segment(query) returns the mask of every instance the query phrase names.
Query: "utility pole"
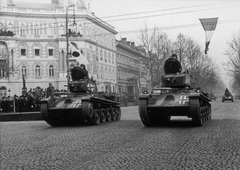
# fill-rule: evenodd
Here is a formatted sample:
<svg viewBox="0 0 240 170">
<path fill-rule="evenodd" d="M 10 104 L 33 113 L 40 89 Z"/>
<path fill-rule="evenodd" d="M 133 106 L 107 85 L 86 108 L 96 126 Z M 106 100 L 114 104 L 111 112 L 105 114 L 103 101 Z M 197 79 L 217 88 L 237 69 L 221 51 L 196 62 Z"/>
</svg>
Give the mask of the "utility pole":
<svg viewBox="0 0 240 170">
<path fill-rule="evenodd" d="M 68 8 L 70 7 L 74 7 L 74 4 L 67 6 L 66 11 L 66 57 L 67 73 L 67 86 L 69 91 L 70 76 L 69 60 L 69 54 L 70 56 L 69 50 L 68 35 L 69 37 L 68 22 Z M 75 18 L 74 19 L 74 24 L 75 22 Z M 73 16 L 75 17 L 75 15 Z"/>
</svg>

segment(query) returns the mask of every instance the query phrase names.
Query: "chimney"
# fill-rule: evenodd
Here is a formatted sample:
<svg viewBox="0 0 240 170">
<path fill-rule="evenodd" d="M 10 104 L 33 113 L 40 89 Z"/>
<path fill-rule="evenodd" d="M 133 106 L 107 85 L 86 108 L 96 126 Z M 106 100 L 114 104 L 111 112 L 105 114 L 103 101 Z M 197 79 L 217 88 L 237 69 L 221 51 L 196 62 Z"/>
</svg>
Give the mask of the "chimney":
<svg viewBox="0 0 240 170">
<path fill-rule="evenodd" d="M 127 45 L 131 46 L 130 45 L 130 43 L 132 42 L 128 41 L 127 40 Z"/>
<path fill-rule="evenodd" d="M 131 46 L 134 47 L 135 47 L 135 42 L 131 42 Z"/>
<path fill-rule="evenodd" d="M 52 4 L 58 4 L 58 0 L 52 0 Z"/>
<path fill-rule="evenodd" d="M 126 43 L 127 38 L 121 38 L 121 41 L 124 43 Z"/>
</svg>

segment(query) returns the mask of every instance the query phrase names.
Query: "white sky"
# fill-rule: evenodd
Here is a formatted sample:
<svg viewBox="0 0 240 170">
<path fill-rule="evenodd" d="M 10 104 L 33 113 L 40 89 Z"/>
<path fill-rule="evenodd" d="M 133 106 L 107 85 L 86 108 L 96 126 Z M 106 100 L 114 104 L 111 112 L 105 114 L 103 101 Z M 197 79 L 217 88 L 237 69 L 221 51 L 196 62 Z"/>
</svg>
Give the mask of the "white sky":
<svg viewBox="0 0 240 170">
<path fill-rule="evenodd" d="M 208 53 L 220 67 L 223 74 L 223 78 L 226 84 L 230 83 L 226 72 L 223 68 L 222 63 L 227 61 L 227 56 L 223 55 L 228 47 L 227 42 L 231 40 L 232 36 L 240 32 L 240 0 L 85 0 L 86 7 L 90 2 L 91 10 L 95 15 L 115 27 L 115 29 L 120 33 L 115 37 L 118 39 L 126 37 L 128 41 L 134 41 L 137 45 L 139 41 L 138 37 L 141 32 L 138 31 L 122 34 L 122 32 L 127 31 L 140 30 L 144 28 L 146 23 L 149 29 L 155 26 L 162 28 L 172 40 L 175 40 L 178 34 L 181 33 L 190 37 L 200 44 L 203 50 L 205 46 L 205 33 L 199 21 L 199 18 L 207 18 L 218 17 L 218 24 L 211 40 Z M 14 0 L 16 1 L 33 2 L 32 0 Z M 41 0 L 41 2 L 50 2 L 50 0 Z M 109 17 L 118 15 L 125 15 L 125 16 L 113 17 Z M 132 14 L 134 15 L 126 15 L 124 14 Z M 150 11 L 157 11 L 155 12 L 148 12 Z M 139 14 L 133 14 L 138 12 Z M 182 28 L 178 26 L 183 26 Z M 133 19 L 126 19 L 131 18 Z"/>
</svg>

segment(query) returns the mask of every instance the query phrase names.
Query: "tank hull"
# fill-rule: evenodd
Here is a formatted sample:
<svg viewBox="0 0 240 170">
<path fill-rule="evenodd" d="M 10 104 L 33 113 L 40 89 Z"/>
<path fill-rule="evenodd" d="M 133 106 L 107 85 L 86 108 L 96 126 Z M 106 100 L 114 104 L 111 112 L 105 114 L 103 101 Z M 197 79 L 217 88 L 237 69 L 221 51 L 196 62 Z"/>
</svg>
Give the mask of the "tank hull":
<svg viewBox="0 0 240 170">
<path fill-rule="evenodd" d="M 113 101 L 98 97 L 90 95 L 84 94 L 79 94 L 69 93 L 63 97 L 45 98 L 41 100 L 40 110 L 43 118 L 48 124 L 54 127 L 59 126 L 66 126 L 79 125 L 87 123 L 87 124 L 96 125 L 100 123 L 110 122 L 113 121 L 117 121 L 121 119 L 121 110 L 118 102 Z"/>
<path fill-rule="evenodd" d="M 192 119 L 196 125 L 201 126 L 205 124 L 211 120 L 211 104 L 209 103 L 210 99 L 206 96 L 204 94 L 198 93 L 194 90 L 179 90 L 170 91 L 173 89 L 169 88 L 170 92 L 165 94 L 159 94 L 155 93 L 151 94 L 144 94 L 139 97 L 139 114 L 143 124 L 146 126 L 155 126 L 167 123 L 170 121 L 171 116 L 186 116 Z"/>
</svg>

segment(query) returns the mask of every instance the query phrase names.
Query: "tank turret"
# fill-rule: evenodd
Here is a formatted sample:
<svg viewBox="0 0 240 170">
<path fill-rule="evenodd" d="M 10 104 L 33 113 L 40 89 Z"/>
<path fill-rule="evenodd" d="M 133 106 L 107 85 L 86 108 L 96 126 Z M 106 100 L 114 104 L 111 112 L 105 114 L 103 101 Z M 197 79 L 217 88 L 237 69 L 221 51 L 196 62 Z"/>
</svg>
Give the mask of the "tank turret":
<svg viewBox="0 0 240 170">
<path fill-rule="evenodd" d="M 71 70 L 71 74 L 72 80 L 69 84 L 69 86 L 70 92 L 77 93 L 83 93 L 96 91 L 96 85 L 94 80 L 88 78 L 86 70 L 85 70 L 80 67 L 75 67 Z"/>
<path fill-rule="evenodd" d="M 163 76 L 162 83 L 162 87 L 180 88 L 189 87 L 190 87 L 190 75 L 186 72 L 182 73 L 182 68 L 180 63 L 177 59 L 173 58 L 168 58 L 170 59 L 167 59 L 164 65 L 164 67 L 165 75 Z"/>
</svg>

